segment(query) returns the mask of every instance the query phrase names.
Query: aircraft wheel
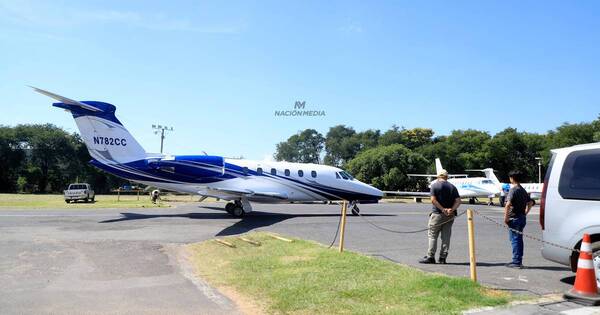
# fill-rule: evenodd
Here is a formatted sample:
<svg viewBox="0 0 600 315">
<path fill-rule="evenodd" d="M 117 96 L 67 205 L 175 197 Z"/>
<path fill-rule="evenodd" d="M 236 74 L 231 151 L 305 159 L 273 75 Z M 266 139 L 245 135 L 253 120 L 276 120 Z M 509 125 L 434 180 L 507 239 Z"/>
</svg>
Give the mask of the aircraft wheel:
<svg viewBox="0 0 600 315">
<path fill-rule="evenodd" d="M 469 200 L 469 204 L 472 204 L 470 205 L 475 204 L 475 199 L 474 198 L 470 198 Z"/>
<path fill-rule="evenodd" d="M 357 205 L 354 205 L 351 210 L 352 214 L 355 216 L 359 216 L 360 210 Z"/>
<path fill-rule="evenodd" d="M 243 217 L 245 213 L 242 207 L 240 206 L 235 206 L 232 210 L 231 214 L 235 217 L 238 218 L 239 218 Z"/>
<path fill-rule="evenodd" d="M 232 214 L 233 210 L 235 206 L 235 204 L 231 202 L 230 202 L 226 204 L 225 208 L 226 212 L 229 212 L 227 213 Z"/>
</svg>

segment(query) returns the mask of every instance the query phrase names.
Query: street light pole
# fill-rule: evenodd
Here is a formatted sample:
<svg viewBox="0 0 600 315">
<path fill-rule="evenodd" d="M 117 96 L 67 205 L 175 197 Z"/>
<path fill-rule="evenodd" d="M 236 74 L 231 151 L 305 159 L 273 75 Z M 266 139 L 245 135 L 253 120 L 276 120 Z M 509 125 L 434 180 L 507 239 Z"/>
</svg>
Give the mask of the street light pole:
<svg viewBox="0 0 600 315">
<path fill-rule="evenodd" d="M 535 158 L 538 162 L 538 183 L 541 183 L 542 182 L 541 177 L 541 168 L 542 162 L 541 164 L 542 159 L 541 157 L 537 157 Z"/>
<path fill-rule="evenodd" d="M 163 147 L 165 136 L 165 131 L 172 131 L 174 130 L 173 127 L 169 127 L 161 125 L 154 125 L 153 123 L 152 128 L 153 129 L 155 134 L 159 134 L 160 132 L 160 138 L 161 142 L 160 147 L 160 152 L 162 155 L 163 151 Z"/>
<path fill-rule="evenodd" d="M 162 129 L 161 130 L 161 138 L 160 153 L 163 153 L 163 149 L 164 137 L 164 131 L 166 130 Z"/>
</svg>

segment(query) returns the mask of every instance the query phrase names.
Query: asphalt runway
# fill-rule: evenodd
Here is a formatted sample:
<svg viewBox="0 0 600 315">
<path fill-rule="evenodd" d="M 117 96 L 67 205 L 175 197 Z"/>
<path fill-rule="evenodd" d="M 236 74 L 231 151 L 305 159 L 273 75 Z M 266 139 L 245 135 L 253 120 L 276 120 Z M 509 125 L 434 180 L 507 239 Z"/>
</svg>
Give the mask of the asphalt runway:
<svg viewBox="0 0 600 315">
<path fill-rule="evenodd" d="M 268 205 L 254 204 L 255 211 L 242 219 L 232 218 L 222 210 L 225 203 L 190 203 L 171 208 L 150 209 L 20 210 L 0 209 L 0 308 L 3 314 L 30 313 L 133 313 L 231 314 L 237 312 L 235 304 L 201 281 L 193 278 L 179 245 L 253 231 L 271 231 L 328 244 L 332 241 L 339 222 L 339 205 Z M 448 265 L 421 265 L 416 262 L 426 253 L 427 233 L 397 234 L 375 229 L 365 219 L 389 229 L 408 231 L 425 228 L 430 205 L 409 203 L 382 203 L 360 206 L 364 218 L 348 216 L 346 236 L 346 249 L 430 271 L 465 277 L 469 276 L 466 216 L 459 217 L 454 224 Z M 476 216 L 475 223 L 479 281 L 484 284 L 518 293 L 538 295 L 563 292 L 571 287 L 573 275 L 568 268 L 545 260 L 541 256 L 539 243 L 525 239 L 525 269 L 510 269 L 503 266 L 512 258 L 507 231 Z M 541 236 L 537 208 L 533 208 L 524 231 Z M 503 211 L 499 207 L 473 206 L 483 213 L 501 221 Z"/>
</svg>

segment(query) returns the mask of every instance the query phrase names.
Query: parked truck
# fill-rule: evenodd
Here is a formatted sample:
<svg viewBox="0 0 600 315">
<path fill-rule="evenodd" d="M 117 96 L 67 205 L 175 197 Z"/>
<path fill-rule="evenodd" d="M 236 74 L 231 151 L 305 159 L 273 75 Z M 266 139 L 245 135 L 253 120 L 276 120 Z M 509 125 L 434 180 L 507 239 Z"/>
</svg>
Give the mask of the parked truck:
<svg viewBox="0 0 600 315">
<path fill-rule="evenodd" d="M 73 183 L 75 184 L 70 184 L 67 190 L 64 190 L 64 198 L 66 203 L 74 202 L 80 200 L 87 202 L 94 202 L 95 198 L 95 193 L 89 184 L 85 183 Z"/>
</svg>

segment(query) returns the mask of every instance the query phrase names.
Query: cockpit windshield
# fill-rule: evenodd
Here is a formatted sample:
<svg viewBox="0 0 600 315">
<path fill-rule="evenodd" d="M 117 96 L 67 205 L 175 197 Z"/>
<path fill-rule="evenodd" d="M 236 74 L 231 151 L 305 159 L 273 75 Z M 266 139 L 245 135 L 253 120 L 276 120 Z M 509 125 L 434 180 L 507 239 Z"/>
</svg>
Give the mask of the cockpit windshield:
<svg viewBox="0 0 600 315">
<path fill-rule="evenodd" d="M 348 173 L 344 171 L 340 171 L 342 172 L 339 172 L 339 174 L 343 179 L 348 180 L 352 180 L 354 179 L 353 176 Z"/>
<path fill-rule="evenodd" d="M 485 184 L 493 184 L 493 181 L 491 180 L 485 179 L 487 180 L 482 180 L 482 182 L 480 183 Z"/>
</svg>

